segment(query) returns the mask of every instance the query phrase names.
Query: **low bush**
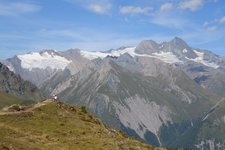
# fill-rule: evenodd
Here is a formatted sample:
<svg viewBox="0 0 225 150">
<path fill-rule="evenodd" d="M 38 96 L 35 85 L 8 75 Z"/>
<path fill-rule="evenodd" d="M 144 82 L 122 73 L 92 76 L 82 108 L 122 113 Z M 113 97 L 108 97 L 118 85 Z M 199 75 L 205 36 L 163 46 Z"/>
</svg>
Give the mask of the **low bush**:
<svg viewBox="0 0 225 150">
<path fill-rule="evenodd" d="M 81 106 L 81 112 L 86 113 L 87 113 L 87 111 L 85 106 Z"/>
</svg>

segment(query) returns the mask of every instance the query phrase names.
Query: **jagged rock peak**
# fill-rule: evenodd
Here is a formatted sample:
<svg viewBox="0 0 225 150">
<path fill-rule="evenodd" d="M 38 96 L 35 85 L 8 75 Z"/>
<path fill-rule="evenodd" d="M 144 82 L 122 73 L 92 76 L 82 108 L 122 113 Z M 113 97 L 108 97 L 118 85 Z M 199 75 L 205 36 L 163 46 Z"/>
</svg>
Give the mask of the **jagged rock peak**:
<svg viewBox="0 0 225 150">
<path fill-rule="evenodd" d="M 9 71 L 9 69 L 4 65 L 0 62 L 0 71 L 2 72 Z"/>
<path fill-rule="evenodd" d="M 189 45 L 182 39 L 178 37 L 176 37 L 169 42 L 168 43 L 175 48 L 178 47 L 176 48 L 182 49 L 186 49 L 184 48 L 189 49 L 190 49 Z"/>
<path fill-rule="evenodd" d="M 171 41 L 171 42 L 184 43 L 186 44 L 186 42 L 182 39 L 179 37 L 174 37 Z"/>
<path fill-rule="evenodd" d="M 194 53 L 192 48 L 182 39 L 178 37 L 176 37 L 171 40 L 167 42 L 163 42 L 159 44 L 152 40 L 145 40 L 143 41 L 136 47 L 135 52 L 139 54 L 146 54 L 150 55 L 156 53 L 171 53 L 175 55 L 180 58 L 183 57 L 195 58 L 196 56 L 196 54 Z"/>
<path fill-rule="evenodd" d="M 154 45 L 158 46 L 158 43 L 154 42 L 156 41 L 150 40 L 143 40 L 143 42 L 142 40 L 140 44 L 143 44 Z"/>
<path fill-rule="evenodd" d="M 135 51 L 138 53 L 143 54 L 150 54 L 154 52 L 158 51 L 159 45 L 159 44 L 152 40 L 145 40 L 143 41 L 137 46 Z"/>
</svg>

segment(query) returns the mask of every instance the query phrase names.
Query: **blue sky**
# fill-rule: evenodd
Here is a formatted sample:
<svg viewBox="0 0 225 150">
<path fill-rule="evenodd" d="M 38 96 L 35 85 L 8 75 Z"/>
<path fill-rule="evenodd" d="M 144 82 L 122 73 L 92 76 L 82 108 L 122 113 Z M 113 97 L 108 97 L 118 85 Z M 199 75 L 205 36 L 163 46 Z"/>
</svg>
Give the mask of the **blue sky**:
<svg viewBox="0 0 225 150">
<path fill-rule="evenodd" d="M 65 50 L 71 48 L 79 48 L 93 51 L 98 50 L 102 51 L 123 46 L 136 46 L 141 40 L 150 39 L 160 42 L 170 40 L 176 36 L 180 37 L 186 41 L 191 46 L 196 48 L 207 49 L 221 55 L 225 55 L 225 0 L 0 0 L 0 59 L 11 57 L 16 54 L 20 54 L 32 51 L 36 51 L 46 49 Z"/>
</svg>

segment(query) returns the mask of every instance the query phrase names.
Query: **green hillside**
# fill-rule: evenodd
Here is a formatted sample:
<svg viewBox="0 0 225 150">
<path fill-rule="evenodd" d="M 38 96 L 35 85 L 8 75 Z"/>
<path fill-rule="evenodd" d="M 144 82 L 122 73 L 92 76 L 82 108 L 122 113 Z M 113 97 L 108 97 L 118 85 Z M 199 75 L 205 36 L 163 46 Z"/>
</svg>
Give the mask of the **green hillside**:
<svg viewBox="0 0 225 150">
<path fill-rule="evenodd" d="M 34 102 L 32 101 L 24 100 L 13 95 L 8 94 L 6 93 L 0 92 L 0 108 L 2 108 L 6 106 L 9 106 L 13 104 L 22 104 L 26 105 L 24 104 L 30 104 Z"/>
<path fill-rule="evenodd" d="M 120 132 L 109 129 L 96 118 L 93 116 L 87 113 L 85 108 L 83 107 L 80 108 L 59 102 L 55 102 L 51 100 L 48 100 L 43 102 L 36 104 L 31 107 L 25 107 L 23 112 L 0 112 L 0 149 L 27 149 L 31 150 L 42 149 L 53 149 L 55 150 L 60 149 L 67 150 L 72 149 L 70 150 L 82 149 L 86 150 L 91 149 L 111 149 L 115 150 L 124 149 L 140 149 L 142 150 L 147 149 L 152 150 L 163 149 L 161 148 L 155 148 L 151 146 L 138 141 L 128 137 Z"/>
</svg>

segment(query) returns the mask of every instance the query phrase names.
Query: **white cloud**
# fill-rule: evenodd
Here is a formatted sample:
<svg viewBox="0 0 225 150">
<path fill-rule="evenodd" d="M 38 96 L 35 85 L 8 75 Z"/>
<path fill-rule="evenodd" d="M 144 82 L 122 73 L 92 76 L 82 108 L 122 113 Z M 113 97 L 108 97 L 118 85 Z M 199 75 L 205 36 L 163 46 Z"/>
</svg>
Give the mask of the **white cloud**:
<svg viewBox="0 0 225 150">
<path fill-rule="evenodd" d="M 42 8 L 38 5 L 29 3 L 16 2 L 18 3 L 15 2 L 7 3 L 1 3 L 0 1 L 0 15 L 5 16 L 15 16 L 21 14 L 30 13 L 35 12 L 40 10 Z"/>
<path fill-rule="evenodd" d="M 107 13 L 107 11 L 113 6 L 109 3 L 104 5 L 96 4 L 90 4 L 88 8 L 90 8 L 88 9 L 96 13 L 103 14 Z"/>
<path fill-rule="evenodd" d="M 225 23 L 225 16 L 223 17 L 218 21 L 221 23 Z"/>
<path fill-rule="evenodd" d="M 207 29 L 209 31 L 214 31 L 222 29 L 222 28 L 221 24 L 224 23 L 225 23 L 225 16 L 221 18 L 213 19 L 214 20 L 204 22 L 203 27 L 205 27 L 205 29 Z"/>
<path fill-rule="evenodd" d="M 220 25 L 219 23 L 221 23 L 221 24 L 224 23 L 225 23 L 225 15 L 224 17 L 215 19 L 208 22 L 207 20 L 203 25 L 203 27 L 204 27 L 209 31 L 214 31 L 220 29 Z"/>
<path fill-rule="evenodd" d="M 203 27 L 207 27 L 209 24 L 209 22 L 207 21 L 203 23 Z"/>
<path fill-rule="evenodd" d="M 172 10 L 173 6 L 173 4 L 171 3 L 165 3 L 161 5 L 160 9 L 160 13 L 164 13 L 169 11 Z"/>
<path fill-rule="evenodd" d="M 216 26 L 211 26 L 206 28 L 208 29 L 206 30 L 211 31 L 216 31 L 218 27 Z"/>
<path fill-rule="evenodd" d="M 112 2 L 111 4 L 110 0 L 64 0 L 67 2 L 72 4 L 79 5 L 86 9 L 95 13 L 102 14 L 108 14 L 110 9 L 112 8 Z"/>
<path fill-rule="evenodd" d="M 128 6 L 124 6 L 120 8 L 120 13 L 125 14 L 147 14 L 152 10 L 154 9 L 150 7 L 142 7 Z"/>
<path fill-rule="evenodd" d="M 166 27 L 170 28 L 183 29 L 184 27 L 188 25 L 190 26 L 193 24 L 189 23 L 189 21 L 179 17 L 163 15 L 164 16 L 157 16 L 151 19 L 153 20 L 149 21 L 154 24 L 155 24 Z"/>
<path fill-rule="evenodd" d="M 37 32 L 37 34 L 45 37 L 67 37 L 71 38 L 80 39 L 80 37 L 81 37 L 79 32 L 77 31 L 69 30 L 63 29 L 65 30 L 53 30 L 41 29 L 41 30 Z"/>
<path fill-rule="evenodd" d="M 197 10 L 203 6 L 203 0 L 184 0 L 186 1 L 182 1 L 179 5 L 179 8 L 182 9 L 188 9 L 192 11 L 196 11 Z"/>
</svg>

